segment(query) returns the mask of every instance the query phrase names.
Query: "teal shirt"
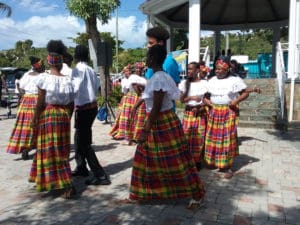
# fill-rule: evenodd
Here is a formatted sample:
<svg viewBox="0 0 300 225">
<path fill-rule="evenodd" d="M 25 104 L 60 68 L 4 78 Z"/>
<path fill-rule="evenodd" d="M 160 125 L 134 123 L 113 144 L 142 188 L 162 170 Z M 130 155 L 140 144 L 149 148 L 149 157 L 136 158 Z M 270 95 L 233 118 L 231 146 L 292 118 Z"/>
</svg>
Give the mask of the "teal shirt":
<svg viewBox="0 0 300 225">
<path fill-rule="evenodd" d="M 168 54 L 165 60 L 164 59 L 163 68 L 164 72 L 165 72 L 170 75 L 177 85 L 178 84 L 180 83 L 180 77 L 179 68 L 177 63 L 174 59 L 171 54 Z M 154 74 L 152 69 L 150 68 L 148 68 L 145 74 L 145 78 L 148 79 L 150 79 L 153 75 Z"/>
</svg>

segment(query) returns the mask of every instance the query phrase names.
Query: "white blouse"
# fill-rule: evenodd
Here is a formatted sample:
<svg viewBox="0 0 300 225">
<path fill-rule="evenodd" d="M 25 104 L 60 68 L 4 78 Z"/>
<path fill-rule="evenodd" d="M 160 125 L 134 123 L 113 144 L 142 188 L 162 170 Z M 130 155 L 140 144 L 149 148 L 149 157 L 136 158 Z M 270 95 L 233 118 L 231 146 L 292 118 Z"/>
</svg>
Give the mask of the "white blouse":
<svg viewBox="0 0 300 225">
<path fill-rule="evenodd" d="M 202 101 L 204 94 L 208 92 L 208 84 L 206 80 L 202 80 L 198 82 L 191 82 L 190 85 L 189 91 L 187 96 L 196 96 L 200 97 L 201 101 L 200 102 L 194 101 L 196 100 L 191 100 L 187 102 L 186 101 L 186 105 L 194 106 L 199 105 L 203 102 Z M 183 80 L 179 85 L 179 90 L 183 93 L 187 92 L 186 91 L 186 80 Z"/>
<path fill-rule="evenodd" d="M 38 81 L 37 86 L 41 89 L 46 91 L 46 96 L 45 100 L 47 104 L 60 105 L 66 105 L 70 103 L 75 100 L 74 99 L 75 95 L 73 85 L 69 76 L 58 76 L 50 74 L 44 73 L 41 79 Z"/>
<path fill-rule="evenodd" d="M 32 71 L 31 69 L 30 71 L 26 72 L 22 77 L 19 82 L 19 87 L 25 91 L 25 94 L 38 94 L 38 89 L 37 84 L 39 80 L 40 80 L 43 75 L 43 73 L 36 75 L 30 75 L 29 73 L 33 72 Z"/>
<path fill-rule="evenodd" d="M 180 92 L 171 76 L 162 71 L 157 71 L 159 72 L 155 72 L 153 76 L 148 80 L 144 91 L 142 95 L 142 97 L 145 101 L 146 107 L 146 111 L 149 112 L 151 111 L 153 107 L 153 103 L 154 91 L 158 91 L 162 90 L 165 94 L 163 100 L 161 109 L 160 112 L 171 109 L 173 107 L 173 103 L 172 100 L 179 99 L 180 95 Z"/>
<path fill-rule="evenodd" d="M 135 91 L 134 90 L 132 86 L 133 84 L 137 84 L 142 86 L 146 86 L 147 80 L 144 78 L 138 75 L 134 74 L 132 74 L 128 79 L 128 86 L 131 91 Z"/>
<path fill-rule="evenodd" d="M 128 80 L 129 78 L 124 77 L 121 81 L 121 90 L 123 94 L 126 94 L 127 93 L 129 88 L 129 84 Z"/>
<path fill-rule="evenodd" d="M 224 105 L 228 104 L 233 100 L 237 98 L 239 94 L 239 92 L 247 88 L 247 86 L 244 82 L 240 77 L 230 76 L 227 78 L 222 79 L 218 79 L 217 76 L 213 76 L 208 82 L 208 91 L 211 95 L 210 99 L 213 104 L 219 104 Z"/>
</svg>

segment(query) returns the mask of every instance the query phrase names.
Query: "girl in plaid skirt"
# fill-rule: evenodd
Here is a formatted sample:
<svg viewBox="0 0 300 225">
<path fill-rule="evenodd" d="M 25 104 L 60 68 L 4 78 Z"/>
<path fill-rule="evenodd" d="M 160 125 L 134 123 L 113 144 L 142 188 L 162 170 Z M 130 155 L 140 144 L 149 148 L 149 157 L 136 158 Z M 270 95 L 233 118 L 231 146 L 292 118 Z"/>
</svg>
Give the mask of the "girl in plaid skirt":
<svg viewBox="0 0 300 225">
<path fill-rule="evenodd" d="M 135 145 L 137 142 L 142 132 L 144 126 L 146 114 L 146 108 L 145 103 L 142 99 L 141 96 L 145 88 L 146 83 L 146 79 L 138 75 L 132 74 L 129 78 L 129 84 L 130 88 L 134 90 L 137 94 L 138 98 L 134 106 L 133 107 L 130 118 L 131 125 L 130 126 L 132 131 L 132 135 L 130 141 L 129 139 L 128 145 Z"/>
<path fill-rule="evenodd" d="M 62 68 L 63 58 L 62 56 L 66 48 L 62 42 L 52 40 L 47 44 L 48 55 L 47 60 L 50 67 L 50 72 L 44 74 L 37 84 L 38 90 L 38 101 L 33 122 L 33 127 L 38 130 L 37 141 L 37 150 L 31 168 L 29 180 L 31 182 L 35 182 L 37 191 L 64 190 L 64 197 L 69 198 L 75 195 L 75 190 L 72 186 L 71 181 L 71 170 L 69 162 L 70 146 L 70 121 L 69 104 L 74 101 L 74 88 L 70 77 L 62 75 L 60 72 Z"/>
<path fill-rule="evenodd" d="M 200 67 L 198 62 L 192 62 L 188 64 L 187 79 L 181 82 L 179 86 L 181 93 L 180 101 L 186 104 L 182 125 L 183 123 L 183 128 L 188 144 L 190 150 L 196 163 L 197 169 L 200 170 L 201 168 L 201 163 L 203 156 L 203 151 L 205 138 L 206 126 L 206 110 L 204 104 L 202 103 L 202 99 L 204 95 L 207 91 L 207 81 L 199 78 L 198 76 Z"/>
<path fill-rule="evenodd" d="M 249 96 L 249 92 L 247 91 L 247 87 L 243 80 L 239 77 L 232 76 L 230 73 L 230 60 L 225 58 L 217 60 L 215 65 L 216 67 L 215 72 L 216 76 L 212 77 L 208 82 L 208 90 L 209 96 L 205 96 L 205 100 L 210 107 L 208 114 L 207 130 L 206 134 L 204 159 L 207 164 L 212 167 L 218 168 L 220 172 L 224 172 L 224 178 L 231 178 L 233 174 L 231 170 L 234 158 L 239 154 L 237 138 L 237 129 L 238 103 L 244 100 Z"/>
<path fill-rule="evenodd" d="M 121 140 L 125 139 L 125 143 L 124 141 L 123 144 L 128 144 L 132 136 L 132 132 L 130 120 L 131 116 L 132 109 L 136 102 L 138 98 L 138 97 L 137 93 L 131 88 L 130 90 L 128 81 L 131 74 L 131 67 L 129 64 L 128 66 L 124 68 L 124 71 L 125 77 L 122 81 L 122 91 L 124 94 L 119 105 L 119 108 L 115 123 L 110 132 L 109 131 L 109 135 L 111 135 L 113 139 L 117 140 Z"/>
<path fill-rule="evenodd" d="M 37 102 L 38 93 L 38 89 L 36 86 L 37 81 L 42 77 L 42 73 L 46 70 L 42 60 L 38 58 L 34 57 L 30 57 L 32 69 L 23 75 L 23 76 L 20 80 L 19 85 L 20 89 L 24 90 L 25 93 L 22 98 L 18 109 L 17 116 L 14 128 L 11 135 L 7 148 L 7 152 L 13 154 L 17 154 L 22 153 L 22 159 L 25 160 L 29 159 L 29 151 L 36 148 L 36 130 L 33 129 L 31 125 L 35 110 Z"/>
<path fill-rule="evenodd" d="M 162 71 L 162 65 L 166 56 L 166 48 L 157 44 L 149 48 L 147 56 L 147 65 L 153 69 L 155 73 L 147 83 L 142 97 L 145 101 L 146 106 L 147 116 L 143 132 L 140 138 L 133 161 L 132 173 L 129 199 L 125 200 L 129 203 L 143 200 L 164 199 L 191 198 L 190 207 L 201 206 L 205 193 L 204 188 L 198 175 L 195 164 L 186 142 L 180 120 L 172 110 L 173 105 L 172 100 L 179 98 L 180 93 L 175 83 L 169 75 Z"/>
</svg>

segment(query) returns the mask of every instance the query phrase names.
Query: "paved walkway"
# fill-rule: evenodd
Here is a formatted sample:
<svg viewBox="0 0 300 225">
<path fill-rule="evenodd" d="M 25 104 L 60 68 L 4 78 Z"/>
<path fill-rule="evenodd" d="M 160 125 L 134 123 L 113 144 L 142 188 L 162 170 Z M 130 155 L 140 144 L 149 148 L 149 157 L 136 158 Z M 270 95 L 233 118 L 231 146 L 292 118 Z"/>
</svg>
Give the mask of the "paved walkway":
<svg viewBox="0 0 300 225">
<path fill-rule="evenodd" d="M 83 179 L 75 180 L 80 195 L 77 200 L 66 200 L 59 196 L 37 193 L 32 184 L 27 182 L 31 161 L 22 161 L 18 155 L 11 155 L 4 152 L 15 120 L 4 118 L 5 109 L 0 108 L 0 133 L 0 224 L 82 224 L 89 225 L 93 224 L 112 225 L 229 225 L 282 225 L 287 224 L 291 225 L 300 224 L 300 180 L 299 176 L 300 166 L 300 130 L 293 130 L 283 134 L 274 130 L 268 130 L 244 128 L 238 131 L 240 139 L 240 156 L 236 158 L 234 167 L 236 174 L 232 179 L 226 180 L 219 177 L 216 171 L 203 169 L 199 174 L 205 185 L 207 193 L 204 207 L 195 211 L 187 210 L 186 207 L 188 200 L 168 201 L 142 205 L 118 205 L 117 200 L 128 196 L 132 159 L 135 149 L 134 147 L 124 146 L 110 138 L 107 134 L 110 129 L 110 125 L 95 121 L 94 126 L 94 145 L 99 160 L 111 177 L 112 185 L 106 186 L 86 187 Z M 72 169 L 75 165 L 74 158 L 74 151 L 71 155 Z"/>
</svg>

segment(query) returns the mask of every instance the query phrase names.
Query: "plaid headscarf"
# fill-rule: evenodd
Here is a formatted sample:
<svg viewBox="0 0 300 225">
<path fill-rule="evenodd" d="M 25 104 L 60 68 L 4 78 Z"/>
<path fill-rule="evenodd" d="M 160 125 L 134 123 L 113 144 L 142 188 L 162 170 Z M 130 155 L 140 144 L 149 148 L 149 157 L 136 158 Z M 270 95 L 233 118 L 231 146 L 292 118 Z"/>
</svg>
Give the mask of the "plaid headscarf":
<svg viewBox="0 0 300 225">
<path fill-rule="evenodd" d="M 229 63 L 228 63 L 225 61 L 221 59 L 218 59 L 215 64 L 215 65 L 219 65 L 224 69 L 228 69 L 230 67 Z"/>
<path fill-rule="evenodd" d="M 36 63 L 32 64 L 32 66 L 35 70 L 39 70 L 42 66 L 43 65 L 43 61 L 41 60 L 37 61 Z"/>
<path fill-rule="evenodd" d="M 59 65 L 63 63 L 63 57 L 62 55 L 54 54 L 48 54 L 47 59 L 48 64 L 52 66 L 54 66 Z"/>
<path fill-rule="evenodd" d="M 210 71 L 210 68 L 204 65 L 200 65 L 200 71 L 206 73 L 207 75 Z"/>
</svg>

